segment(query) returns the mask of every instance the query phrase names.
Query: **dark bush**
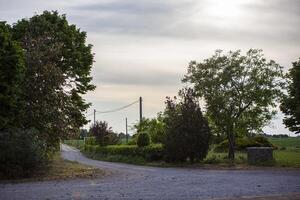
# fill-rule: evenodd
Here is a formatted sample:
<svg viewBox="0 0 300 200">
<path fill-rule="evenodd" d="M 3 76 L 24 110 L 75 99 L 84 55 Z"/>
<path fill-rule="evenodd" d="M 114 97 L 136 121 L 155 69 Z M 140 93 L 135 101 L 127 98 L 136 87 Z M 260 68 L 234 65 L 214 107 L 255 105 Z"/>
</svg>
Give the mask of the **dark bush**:
<svg viewBox="0 0 300 200">
<path fill-rule="evenodd" d="M 249 147 L 271 147 L 276 148 L 273 144 L 268 141 L 268 139 L 262 136 L 254 136 L 256 137 L 248 138 L 236 138 L 235 145 L 235 150 L 238 151 L 246 151 L 246 148 Z M 214 151 L 217 152 L 224 152 L 228 151 L 228 140 L 225 140 L 215 147 Z"/>
<path fill-rule="evenodd" d="M 133 157 L 140 156 L 149 161 L 158 160 L 162 160 L 164 156 L 164 150 L 162 145 L 160 144 L 153 144 L 143 147 L 139 147 L 135 145 L 110 145 L 106 146 L 90 145 L 85 145 L 84 149 L 86 153 L 90 154 L 105 155 L 103 156 L 112 155 L 117 155 L 128 156 Z"/>
<path fill-rule="evenodd" d="M 149 145 L 150 143 L 150 137 L 148 133 L 144 132 L 140 133 L 139 134 L 137 140 L 137 145 L 140 147 L 144 147 Z"/>
<path fill-rule="evenodd" d="M 97 144 L 101 146 L 103 146 L 117 144 L 119 143 L 119 139 L 117 134 L 113 132 L 111 127 L 109 127 L 107 122 L 103 121 L 96 121 L 95 124 L 92 125 L 90 129 L 90 131 L 94 136 Z"/>
<path fill-rule="evenodd" d="M 166 151 L 166 161 L 173 162 L 183 162 L 187 160 L 188 157 L 192 163 L 194 159 L 203 160 L 206 156 L 208 151 L 209 145 L 209 140 L 211 135 L 207 120 L 203 116 L 199 105 L 199 101 L 196 97 L 194 91 L 191 89 L 184 89 L 179 92 L 179 95 L 181 98 L 180 102 L 176 102 L 176 97 L 174 101 L 167 97 L 166 105 L 165 114 L 164 112 L 165 117 L 166 137 L 165 143 Z"/>
<path fill-rule="evenodd" d="M 38 167 L 44 164 L 48 161 L 48 155 L 46 151 L 45 145 L 37 138 L 38 132 L 34 129 L 27 130 L 13 129 L 8 129 L 10 130 L 0 132 L 0 174 L 1 178 L 11 178 L 24 177 L 28 176 Z"/>
</svg>

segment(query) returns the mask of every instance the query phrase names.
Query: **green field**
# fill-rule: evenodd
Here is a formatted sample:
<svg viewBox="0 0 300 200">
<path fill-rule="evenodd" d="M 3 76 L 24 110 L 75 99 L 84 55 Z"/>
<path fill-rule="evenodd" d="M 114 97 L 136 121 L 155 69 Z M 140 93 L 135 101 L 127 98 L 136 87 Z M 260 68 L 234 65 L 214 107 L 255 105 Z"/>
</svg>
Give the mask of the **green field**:
<svg viewBox="0 0 300 200">
<path fill-rule="evenodd" d="M 296 148 L 300 149 L 300 137 L 291 137 L 287 138 L 269 138 L 268 140 L 273 144 L 280 148 L 280 147 L 291 148 Z"/>
</svg>

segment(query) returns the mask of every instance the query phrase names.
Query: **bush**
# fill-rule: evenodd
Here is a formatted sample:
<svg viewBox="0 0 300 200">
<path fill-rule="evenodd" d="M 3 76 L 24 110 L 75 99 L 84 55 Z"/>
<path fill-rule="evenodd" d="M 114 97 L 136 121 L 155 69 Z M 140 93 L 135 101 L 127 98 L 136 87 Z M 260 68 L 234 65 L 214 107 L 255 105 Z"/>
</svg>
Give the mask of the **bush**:
<svg viewBox="0 0 300 200">
<path fill-rule="evenodd" d="M 179 96 L 181 97 L 181 101 L 176 103 L 176 97 L 174 101 L 167 97 L 165 114 L 166 138 L 165 142 L 166 152 L 166 161 L 173 162 L 183 162 L 187 160 L 188 157 L 192 163 L 194 159 L 203 160 L 206 156 L 208 152 L 209 144 L 209 140 L 211 135 L 207 120 L 203 116 L 200 108 L 198 99 L 195 96 L 195 92 L 191 89 L 184 89 L 179 92 Z"/>
<path fill-rule="evenodd" d="M 246 148 L 249 147 L 271 147 L 276 148 L 273 144 L 268 141 L 268 139 L 262 136 L 254 136 L 256 137 L 248 138 L 236 138 L 235 143 L 235 150 L 238 151 L 246 151 Z M 225 140 L 215 147 L 214 151 L 217 152 L 224 152 L 228 151 L 228 149 L 229 143 L 228 145 L 228 140 Z"/>
<path fill-rule="evenodd" d="M 162 145 L 160 144 L 153 144 L 143 147 L 139 147 L 135 145 L 110 145 L 106 146 L 92 145 L 85 145 L 85 149 L 84 147 L 85 152 L 91 155 L 95 155 L 96 154 L 101 157 L 101 155 L 105 156 L 112 155 L 116 155 L 129 156 L 133 157 L 140 156 L 149 161 L 155 160 L 159 160 L 163 159 L 164 155 L 164 150 Z"/>
<path fill-rule="evenodd" d="M 85 137 L 84 140 L 84 144 L 89 145 L 96 145 L 96 141 L 95 137 Z"/>
<path fill-rule="evenodd" d="M 137 145 L 140 147 L 144 147 L 149 145 L 150 143 L 150 137 L 148 133 L 144 132 L 143 132 L 139 134 L 137 140 Z"/>
<path fill-rule="evenodd" d="M 44 164 L 48 161 L 49 156 L 47 152 L 44 144 L 37 138 L 38 132 L 34 129 L 25 130 L 15 129 L 8 129 L 10 130 L 0 132 L 0 178 L 11 178 L 24 177 L 28 176 L 38 167 Z"/>
<path fill-rule="evenodd" d="M 113 132 L 111 127 L 109 127 L 107 122 L 103 121 L 96 121 L 95 124 L 92 125 L 90 129 L 90 131 L 94 136 L 97 144 L 103 146 L 117 144 L 119 143 L 119 139 L 117 134 Z"/>
</svg>

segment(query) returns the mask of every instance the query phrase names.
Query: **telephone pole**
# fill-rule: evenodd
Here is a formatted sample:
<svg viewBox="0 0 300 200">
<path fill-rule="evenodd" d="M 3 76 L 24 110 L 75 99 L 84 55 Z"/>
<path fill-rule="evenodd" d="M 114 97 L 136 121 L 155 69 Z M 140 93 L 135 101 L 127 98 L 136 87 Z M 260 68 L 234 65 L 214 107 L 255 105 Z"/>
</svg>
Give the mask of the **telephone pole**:
<svg viewBox="0 0 300 200">
<path fill-rule="evenodd" d="M 95 126 L 96 116 L 96 109 L 94 109 L 94 124 Z"/>
<path fill-rule="evenodd" d="M 140 124 L 142 121 L 142 97 L 140 97 L 139 100 L 140 114 Z"/>
<path fill-rule="evenodd" d="M 127 121 L 127 117 L 125 118 L 126 126 L 126 143 L 128 143 L 128 128 Z"/>
</svg>

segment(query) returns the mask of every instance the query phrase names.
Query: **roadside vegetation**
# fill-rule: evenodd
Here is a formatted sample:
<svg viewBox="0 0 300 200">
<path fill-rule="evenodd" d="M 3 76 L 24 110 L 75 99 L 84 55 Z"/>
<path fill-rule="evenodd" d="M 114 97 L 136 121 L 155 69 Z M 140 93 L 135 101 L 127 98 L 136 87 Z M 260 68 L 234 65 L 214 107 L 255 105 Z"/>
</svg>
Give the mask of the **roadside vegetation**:
<svg viewBox="0 0 300 200">
<path fill-rule="evenodd" d="M 86 135 L 85 142 L 67 141 L 70 145 L 76 145 L 89 157 L 102 160 L 122 162 L 137 164 L 165 166 L 174 165 L 190 165 L 189 163 L 217 165 L 247 165 L 247 156 L 246 152 L 248 147 L 271 147 L 274 151 L 274 161 L 258 163 L 263 166 L 300 167 L 299 159 L 300 155 L 298 138 L 281 138 L 273 137 L 263 134 L 262 129 L 272 118 L 276 112 L 276 102 L 282 98 L 287 98 L 283 93 L 282 89 L 285 85 L 284 75 L 282 71 L 282 67 L 273 61 L 268 61 L 263 55 L 261 50 L 251 50 L 244 55 L 239 51 L 224 54 L 218 50 L 215 55 L 201 63 L 191 62 L 188 68 L 188 72 L 183 81 L 193 83 L 194 88 L 185 88 L 179 91 L 179 95 L 173 99 L 167 97 L 165 110 L 159 113 L 156 119 L 145 119 L 134 125 L 136 132 L 126 143 L 121 136 L 117 136 L 105 122 L 98 122 L 91 127 L 89 131 L 85 131 Z M 199 103 L 199 98 L 205 98 L 205 114 L 202 113 Z M 105 128 L 99 129 L 94 126 L 99 124 L 105 124 Z M 100 142 L 104 136 L 107 140 L 107 143 Z"/>
<path fill-rule="evenodd" d="M 110 174 L 108 172 L 100 169 L 85 165 L 75 162 L 62 159 L 59 153 L 58 152 L 53 155 L 52 160 L 46 167 L 40 167 L 35 170 L 30 176 L 26 178 L 18 179 L 12 181 L 19 182 L 44 181 L 47 180 L 64 180 L 76 178 L 101 178 Z M 11 182 L 12 180 L 6 180 L 2 176 L 2 178 L 1 182 L 5 182 L 7 181 Z"/>
<path fill-rule="evenodd" d="M 56 163 L 55 156 L 61 140 L 67 140 L 65 142 L 80 149 L 89 157 L 104 160 L 146 164 L 163 163 L 167 165 L 171 163 L 206 163 L 210 164 L 227 163 L 232 165 L 246 162 L 245 153 L 247 147 L 271 147 L 275 149 L 275 165 L 299 167 L 299 143 L 290 138 L 280 139 L 267 139 L 262 130 L 274 116 L 278 105 L 285 114 L 284 122 L 291 132 L 300 133 L 300 103 L 300 60 L 294 62 L 288 73 L 284 74 L 280 65 L 272 60 L 268 60 L 260 49 L 250 49 L 243 55 L 240 50 L 225 53 L 219 49 L 210 57 L 200 62 L 191 61 L 182 82 L 191 86 L 179 90 L 178 95 L 173 98 L 167 97 L 165 103 L 165 109 L 153 119 L 143 119 L 134 125 L 135 135 L 116 134 L 106 121 L 97 121 L 87 130 L 80 129 L 89 122 L 83 113 L 92 105 L 83 99 L 83 95 L 95 89 L 90 74 L 94 59 L 91 45 L 86 43 L 86 34 L 74 25 L 68 23 L 66 16 L 54 11 L 45 11 L 41 14 L 21 20 L 12 25 L 0 21 L 0 177 L 9 178 L 30 177 L 37 169 L 46 168 Z"/>
<path fill-rule="evenodd" d="M 74 25 L 68 23 L 65 15 L 60 15 L 55 11 L 44 11 L 42 14 L 20 20 L 12 25 L 0 21 L 0 129 L 0 176 L 6 178 L 30 177 L 38 168 L 50 166 L 54 155 L 59 149 L 60 140 L 67 138 L 79 132 L 80 127 L 88 122 L 83 113 L 90 105 L 81 97 L 96 87 L 90 83 L 92 78 L 90 73 L 93 62 L 93 55 L 90 44 L 86 44 L 86 34 Z"/>
</svg>

